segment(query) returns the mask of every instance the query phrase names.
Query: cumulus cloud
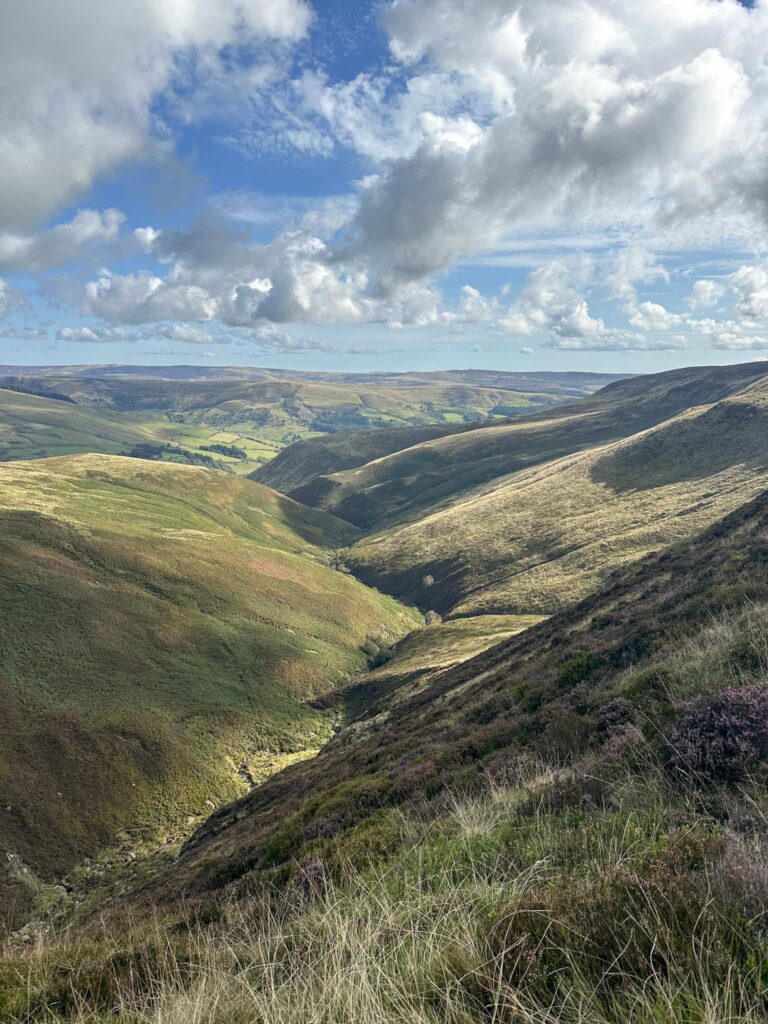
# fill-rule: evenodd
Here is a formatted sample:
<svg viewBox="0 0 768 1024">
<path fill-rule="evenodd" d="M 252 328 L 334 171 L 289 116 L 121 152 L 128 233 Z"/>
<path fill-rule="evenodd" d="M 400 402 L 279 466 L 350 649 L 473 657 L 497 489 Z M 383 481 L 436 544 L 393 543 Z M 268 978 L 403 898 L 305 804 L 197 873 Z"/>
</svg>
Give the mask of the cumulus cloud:
<svg viewBox="0 0 768 1024">
<path fill-rule="evenodd" d="M 102 211 L 85 209 L 78 212 L 71 220 L 39 233 L 16 233 L 8 231 L 0 232 L 0 269 L 34 271 L 61 265 L 75 258 L 81 257 L 89 248 L 95 249 L 115 241 L 125 217 L 121 210 L 111 209 Z"/>
<path fill-rule="evenodd" d="M 694 310 L 698 310 L 710 308 L 716 305 L 724 295 L 727 289 L 725 285 L 718 281 L 706 279 L 696 280 L 693 286 L 688 301 L 690 308 Z"/>
<path fill-rule="evenodd" d="M 597 216 L 607 224 L 686 223 L 686 231 L 710 233 L 719 216 L 741 223 L 763 215 L 768 101 L 762 82 L 762 54 L 768 41 L 768 8 L 750 10 L 733 0 L 680 0 L 671 12 L 667 3 L 620 4 L 613 0 L 581 0 L 577 5 L 550 0 L 479 0 L 471 5 L 461 0 L 395 0 L 384 12 L 393 55 L 421 78 L 427 73 L 458 77 L 486 97 L 488 114 L 482 119 L 467 113 L 462 131 L 436 132 L 423 125 L 419 144 L 408 154 L 391 153 L 382 174 L 366 182 L 348 243 L 352 251 L 372 254 L 382 289 L 439 271 L 461 255 L 495 245 L 504 235 L 531 222 L 567 217 L 571 221 Z"/>
<path fill-rule="evenodd" d="M 735 309 L 738 314 L 748 320 L 759 320 L 768 316 L 768 268 L 761 264 L 743 266 L 728 278 L 728 282 L 737 294 L 737 299 Z"/>
<path fill-rule="evenodd" d="M 253 242 L 245 231 L 209 217 L 189 230 L 154 234 L 152 253 L 169 268 L 164 274 L 143 270 L 123 275 L 105 271 L 86 284 L 81 300 L 81 313 L 121 324 L 140 324 L 166 320 L 207 322 L 218 321 L 231 327 L 253 328 L 269 323 L 353 323 L 430 324 L 440 320 L 440 294 L 418 282 L 402 288 L 396 297 L 385 300 L 370 293 L 364 260 L 339 263 L 325 241 L 308 231 L 287 232 L 266 243 Z M 477 292 L 474 299 L 466 295 L 464 308 L 484 302 Z"/>
<path fill-rule="evenodd" d="M 164 143 L 168 130 L 153 111 L 153 102 L 160 93 L 171 94 L 177 84 L 185 86 L 185 71 L 203 63 L 208 76 L 227 74 L 217 56 L 229 45 L 253 46 L 266 39 L 292 41 L 305 34 L 312 15 L 305 0 L 176 0 L 172 3 L 155 0 L 79 0 L 75 4 L 54 0 L 37 0 L 33 3 L 5 3 L 0 49 L 3 89 L 0 104 L 0 223 L 11 228 L 35 223 L 86 189 L 98 176 L 133 158 L 144 157 Z"/>
<path fill-rule="evenodd" d="M 750 336 L 728 332 L 723 332 L 716 335 L 713 347 L 724 350 L 733 351 L 751 351 L 768 349 L 768 335 L 754 335 Z"/>
</svg>

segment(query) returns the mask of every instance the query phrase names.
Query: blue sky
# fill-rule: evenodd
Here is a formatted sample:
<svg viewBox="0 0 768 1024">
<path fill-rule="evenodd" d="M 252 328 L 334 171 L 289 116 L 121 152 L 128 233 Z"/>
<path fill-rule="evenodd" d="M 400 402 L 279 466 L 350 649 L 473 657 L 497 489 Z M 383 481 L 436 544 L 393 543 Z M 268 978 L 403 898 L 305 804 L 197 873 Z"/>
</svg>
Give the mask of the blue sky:
<svg viewBox="0 0 768 1024">
<path fill-rule="evenodd" d="M 724 363 L 768 356 L 768 266 L 764 242 L 768 196 L 768 91 L 763 60 L 768 47 L 768 6 L 727 0 L 471 0 L 176 0 L 75 0 L 14 3 L 3 3 L 0 56 L 0 362 L 17 364 L 98 362 L 234 364 L 337 370 L 480 367 L 644 372 L 693 363 Z"/>
</svg>

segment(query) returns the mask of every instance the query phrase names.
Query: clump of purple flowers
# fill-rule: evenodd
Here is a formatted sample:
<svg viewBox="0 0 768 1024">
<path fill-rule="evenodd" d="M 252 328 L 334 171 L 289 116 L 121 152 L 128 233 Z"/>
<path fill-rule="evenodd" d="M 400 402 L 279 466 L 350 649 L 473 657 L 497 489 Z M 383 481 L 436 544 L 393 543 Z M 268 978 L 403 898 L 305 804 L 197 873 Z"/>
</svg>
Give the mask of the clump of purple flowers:
<svg viewBox="0 0 768 1024">
<path fill-rule="evenodd" d="M 768 684 L 762 683 L 727 689 L 712 697 L 685 705 L 670 743 L 672 766 L 681 772 L 697 774 L 713 781 L 736 782 L 758 763 L 768 758 Z"/>
</svg>

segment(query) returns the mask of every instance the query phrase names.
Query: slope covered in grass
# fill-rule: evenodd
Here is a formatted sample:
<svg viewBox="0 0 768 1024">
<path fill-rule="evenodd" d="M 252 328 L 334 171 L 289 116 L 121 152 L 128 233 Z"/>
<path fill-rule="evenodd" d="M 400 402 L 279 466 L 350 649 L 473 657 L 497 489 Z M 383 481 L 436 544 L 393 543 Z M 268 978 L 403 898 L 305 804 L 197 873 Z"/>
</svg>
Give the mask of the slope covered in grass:
<svg viewBox="0 0 768 1024">
<path fill-rule="evenodd" d="M 95 452 L 107 454 L 118 454 L 143 443 L 160 443 L 162 437 L 148 425 L 134 422 L 118 415 L 103 411 L 82 407 L 72 403 L 0 388 L 0 461 Z"/>
<path fill-rule="evenodd" d="M 251 482 L 213 471 L 101 455 L 2 464 L 0 473 L 0 834 L 7 854 L 5 912 L 22 905 L 39 878 L 50 879 L 112 839 L 125 826 L 149 832 L 243 791 L 239 764 L 252 752 L 315 747 L 328 735 L 330 722 L 301 701 L 340 683 L 366 663 L 362 647 L 372 635 L 393 640 L 415 626 L 414 614 L 326 565 L 330 550 L 351 537 L 349 527 Z"/>
<path fill-rule="evenodd" d="M 170 918 L 168 932 L 142 929 L 104 936 L 95 928 L 27 953 L 12 953 L 3 965 L 7 1009 L 26 1021 L 83 1013 L 75 1019 L 142 1024 L 163 1019 L 219 1024 L 250 1020 L 435 1024 L 506 1020 L 566 1024 L 659 1024 L 756 1024 L 766 1018 L 768 858 L 768 714 L 768 498 L 765 493 L 693 540 L 623 570 L 599 594 L 474 658 L 431 677 L 427 684 L 361 715 L 313 760 L 277 775 L 243 800 L 214 814 L 160 879 L 127 902 L 133 913 L 155 900 Z M 180 924 L 175 899 L 194 898 L 206 924 Z"/>
<path fill-rule="evenodd" d="M 508 474 L 628 437 L 692 408 L 715 402 L 738 392 L 766 375 L 765 363 L 721 367 L 695 367 L 615 382 L 597 393 L 594 397 L 531 417 L 454 432 L 429 440 L 405 433 L 398 440 L 402 447 L 366 462 L 353 462 L 345 452 L 345 470 L 318 476 L 287 492 L 303 503 L 329 510 L 368 531 L 419 517 L 452 503 L 472 490 Z M 290 450 L 268 471 L 270 481 L 277 483 L 294 461 Z M 304 452 L 297 452 L 297 461 L 311 466 L 309 445 Z"/>
<path fill-rule="evenodd" d="M 513 758 L 527 750 L 555 759 L 585 754 L 596 740 L 602 706 L 620 698 L 626 705 L 620 715 L 646 730 L 652 746 L 671 731 L 681 703 L 753 678 L 759 679 L 768 666 L 768 617 L 757 606 L 768 600 L 768 498 L 765 493 L 693 540 L 618 571 L 605 588 L 567 610 L 463 663 L 438 674 L 410 699 L 369 710 L 311 761 L 275 777 L 240 803 L 216 813 L 190 843 L 178 866 L 178 881 L 213 887 L 252 869 L 289 871 L 294 858 L 335 849 L 335 843 L 316 844 L 305 835 L 312 820 L 333 817 L 336 838 L 369 819 L 371 828 L 381 811 L 475 778 L 480 767 L 496 755 Z M 289 800 L 293 802 L 295 818 L 285 815 Z"/>
<path fill-rule="evenodd" d="M 594 590 L 612 569 L 688 536 L 732 510 L 768 485 L 768 387 L 761 380 L 737 395 L 714 404 L 693 409 L 627 439 L 506 476 L 413 523 L 365 538 L 350 551 L 346 561 L 361 578 L 395 594 L 406 594 L 423 606 L 458 615 L 519 613 L 549 614 L 574 602 Z"/>
<path fill-rule="evenodd" d="M 590 393 L 601 377 L 588 375 L 582 383 L 547 382 L 521 376 L 518 388 L 503 379 L 499 386 L 477 385 L 444 375 L 433 381 L 429 374 L 414 377 L 392 375 L 381 381 L 374 375 L 334 379 L 280 379 L 260 371 L 243 370 L 240 375 L 208 379 L 168 379 L 136 374 L 95 376 L 73 373 L 56 376 L 24 374 L 1 378 L 11 386 L 61 395 L 83 406 L 125 416 L 137 431 L 146 430 L 151 436 L 195 450 L 213 452 L 233 471 L 244 474 L 267 462 L 297 438 L 353 430 L 366 430 L 442 424 L 445 431 L 450 425 L 535 411 Z M 242 455 L 229 458 L 221 446 L 238 448 Z"/>
</svg>

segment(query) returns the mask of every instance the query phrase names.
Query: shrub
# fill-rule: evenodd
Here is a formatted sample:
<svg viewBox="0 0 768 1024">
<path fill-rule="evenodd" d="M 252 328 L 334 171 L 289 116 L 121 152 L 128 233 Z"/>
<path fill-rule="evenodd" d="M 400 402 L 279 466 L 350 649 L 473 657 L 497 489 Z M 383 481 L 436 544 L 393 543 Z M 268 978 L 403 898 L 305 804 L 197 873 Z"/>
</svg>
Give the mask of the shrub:
<svg viewBox="0 0 768 1024">
<path fill-rule="evenodd" d="M 695 773 L 713 781 L 728 782 L 738 781 L 753 767 L 768 755 L 768 684 L 763 683 L 728 689 L 714 697 L 685 705 L 670 743 L 670 763 L 673 769 L 687 773 Z"/>
</svg>

